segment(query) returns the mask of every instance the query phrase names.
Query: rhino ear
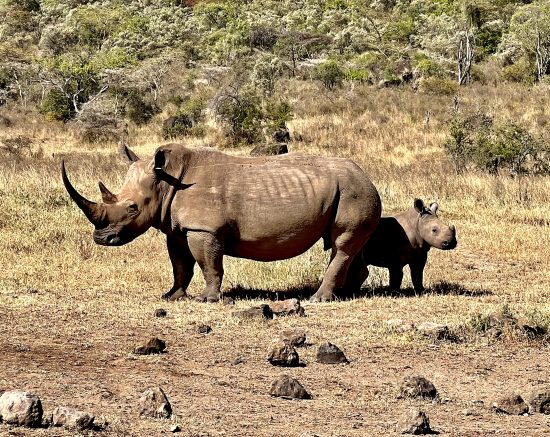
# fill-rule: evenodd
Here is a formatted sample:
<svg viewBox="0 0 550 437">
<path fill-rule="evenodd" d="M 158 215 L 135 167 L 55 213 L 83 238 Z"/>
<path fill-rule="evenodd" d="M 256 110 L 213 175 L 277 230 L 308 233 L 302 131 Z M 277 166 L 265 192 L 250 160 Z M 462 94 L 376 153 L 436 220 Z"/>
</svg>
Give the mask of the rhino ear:
<svg viewBox="0 0 550 437">
<path fill-rule="evenodd" d="M 438 208 L 438 203 L 436 202 L 434 202 L 430 204 L 430 208 L 429 208 L 433 215 L 434 213 L 434 216 L 437 212 Z"/>
<path fill-rule="evenodd" d="M 420 214 L 422 214 L 424 212 L 425 208 L 423 201 L 420 199 L 415 199 L 414 202 L 414 209 Z"/>
<path fill-rule="evenodd" d="M 121 141 L 119 144 L 119 152 L 123 160 L 129 165 L 130 165 L 140 160 L 138 156 L 130 149 L 126 143 Z"/>
</svg>

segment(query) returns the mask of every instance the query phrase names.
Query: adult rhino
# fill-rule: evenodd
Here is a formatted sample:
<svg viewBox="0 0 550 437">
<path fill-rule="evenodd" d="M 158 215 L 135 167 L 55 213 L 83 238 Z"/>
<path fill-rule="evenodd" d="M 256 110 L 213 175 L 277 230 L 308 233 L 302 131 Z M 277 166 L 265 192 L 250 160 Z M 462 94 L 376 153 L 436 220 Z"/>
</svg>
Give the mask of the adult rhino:
<svg viewBox="0 0 550 437">
<path fill-rule="evenodd" d="M 262 261 L 272 261 L 286 259 L 303 253 L 321 238 L 332 253 L 322 284 L 311 300 L 324 301 L 333 299 L 336 291 L 344 286 L 348 266 L 376 228 L 381 214 L 381 203 L 377 190 L 360 167 L 349 159 L 293 155 L 273 157 L 236 157 L 209 149 L 190 149 L 178 144 L 166 144 L 157 149 L 152 160 L 141 160 L 125 144 L 120 148 L 123 156 L 130 166 L 120 194 L 114 195 L 100 182 L 103 203 L 94 203 L 81 196 L 70 183 L 63 161 L 62 170 L 63 182 L 70 196 L 95 227 L 94 240 L 97 244 L 115 246 L 126 244 L 152 227 L 159 229 L 167 235 L 167 246 L 173 269 L 174 285 L 162 298 L 173 300 L 186 297 L 186 290 L 192 278 L 194 263 L 199 263 L 207 286 L 198 299 L 210 302 L 219 300 L 223 273 L 223 255 Z"/>
</svg>

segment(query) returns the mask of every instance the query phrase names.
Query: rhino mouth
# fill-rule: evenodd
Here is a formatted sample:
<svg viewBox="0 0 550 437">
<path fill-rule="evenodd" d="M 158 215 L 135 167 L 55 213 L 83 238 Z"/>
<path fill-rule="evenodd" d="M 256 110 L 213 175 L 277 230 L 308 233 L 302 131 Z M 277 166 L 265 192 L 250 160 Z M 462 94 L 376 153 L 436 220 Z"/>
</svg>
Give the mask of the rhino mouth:
<svg viewBox="0 0 550 437">
<path fill-rule="evenodd" d="M 108 246 L 120 246 L 125 244 L 133 240 L 135 238 L 131 237 L 125 236 L 109 227 L 102 229 L 95 229 L 93 236 L 94 242 L 99 245 Z"/>
<path fill-rule="evenodd" d="M 441 246 L 441 249 L 444 250 L 451 250 L 457 247 L 457 240 L 454 240 L 450 241 L 444 241 Z"/>
</svg>

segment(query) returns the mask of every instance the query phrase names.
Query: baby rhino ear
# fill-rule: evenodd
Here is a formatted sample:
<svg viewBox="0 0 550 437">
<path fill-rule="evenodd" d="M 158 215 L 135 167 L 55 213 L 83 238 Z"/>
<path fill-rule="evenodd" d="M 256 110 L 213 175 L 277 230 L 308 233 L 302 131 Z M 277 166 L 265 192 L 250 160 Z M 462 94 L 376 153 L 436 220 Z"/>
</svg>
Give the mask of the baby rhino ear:
<svg viewBox="0 0 550 437">
<path fill-rule="evenodd" d="M 434 202 L 430 204 L 430 210 L 434 216 L 437 212 L 438 208 L 438 203 L 436 202 Z"/>
<path fill-rule="evenodd" d="M 417 212 L 421 214 L 422 213 L 424 212 L 425 208 L 423 201 L 420 199 L 415 199 L 414 202 L 414 207 Z"/>
<path fill-rule="evenodd" d="M 123 160 L 127 165 L 131 165 L 135 162 L 139 161 L 139 157 L 130 149 L 126 143 L 121 141 L 119 144 L 119 152 Z"/>
</svg>

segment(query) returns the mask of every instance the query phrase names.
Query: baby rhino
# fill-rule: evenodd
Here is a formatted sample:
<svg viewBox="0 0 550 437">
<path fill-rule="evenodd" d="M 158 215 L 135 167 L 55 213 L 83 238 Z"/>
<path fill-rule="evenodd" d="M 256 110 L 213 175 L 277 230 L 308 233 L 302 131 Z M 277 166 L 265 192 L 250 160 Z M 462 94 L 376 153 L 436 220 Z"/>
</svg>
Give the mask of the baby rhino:
<svg viewBox="0 0 550 437">
<path fill-rule="evenodd" d="M 368 265 L 388 268 L 390 277 L 390 289 L 397 290 L 401 287 L 403 276 L 403 266 L 410 265 L 412 283 L 416 292 L 423 292 L 423 272 L 427 259 L 428 251 L 433 247 L 444 250 L 454 249 L 457 245 L 455 226 L 448 226 L 441 222 L 437 215 L 438 204 L 434 202 L 427 209 L 421 199 L 415 199 L 413 208 L 393 216 L 382 217 L 373 235 L 363 248 L 361 252 L 363 268 L 356 281 L 360 281 L 359 286 L 368 278 Z"/>
</svg>

